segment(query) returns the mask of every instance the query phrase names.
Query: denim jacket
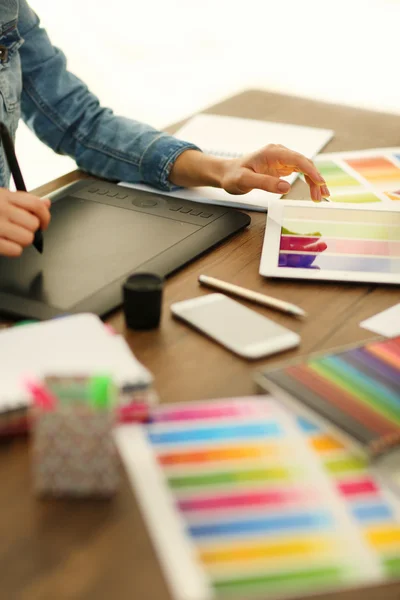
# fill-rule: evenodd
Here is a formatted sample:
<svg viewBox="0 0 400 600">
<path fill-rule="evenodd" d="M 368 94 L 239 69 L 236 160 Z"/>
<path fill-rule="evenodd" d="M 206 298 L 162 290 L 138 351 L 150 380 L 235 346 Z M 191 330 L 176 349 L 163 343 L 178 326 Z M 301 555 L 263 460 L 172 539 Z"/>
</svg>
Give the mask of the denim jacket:
<svg viewBox="0 0 400 600">
<path fill-rule="evenodd" d="M 0 120 L 6 123 L 14 138 L 20 116 L 43 142 L 59 153 L 71 156 L 80 168 L 96 176 L 115 181 L 144 182 L 165 190 L 173 188 L 168 179 L 172 164 L 185 149 L 196 147 L 139 122 L 114 115 L 110 109 L 101 107 L 96 96 L 91 93 L 83 82 L 67 70 L 65 55 L 52 45 L 46 32 L 40 25 L 38 17 L 24 0 L 0 0 Z M 0 157 L 0 187 L 8 186 L 9 174 L 1 148 Z"/>
</svg>

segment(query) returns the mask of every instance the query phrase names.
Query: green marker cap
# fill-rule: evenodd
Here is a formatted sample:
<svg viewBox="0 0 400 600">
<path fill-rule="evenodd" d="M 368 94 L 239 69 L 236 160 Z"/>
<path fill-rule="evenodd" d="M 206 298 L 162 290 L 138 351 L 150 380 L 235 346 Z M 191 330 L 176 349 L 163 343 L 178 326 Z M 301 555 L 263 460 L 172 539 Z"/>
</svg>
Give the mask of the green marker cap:
<svg viewBox="0 0 400 600">
<path fill-rule="evenodd" d="M 102 409 L 109 408 L 113 401 L 114 391 L 114 386 L 112 378 L 106 375 L 98 375 L 90 378 L 89 383 L 89 396 L 91 404 L 97 409 Z"/>
</svg>

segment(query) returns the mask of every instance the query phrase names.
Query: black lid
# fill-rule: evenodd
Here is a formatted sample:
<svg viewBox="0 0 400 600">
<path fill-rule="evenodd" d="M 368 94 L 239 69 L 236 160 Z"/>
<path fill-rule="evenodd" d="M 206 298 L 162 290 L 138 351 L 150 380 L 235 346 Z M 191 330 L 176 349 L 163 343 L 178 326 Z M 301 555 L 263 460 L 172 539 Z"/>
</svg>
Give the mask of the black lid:
<svg viewBox="0 0 400 600">
<path fill-rule="evenodd" d="M 123 291 L 124 311 L 126 323 L 129 328 L 143 330 L 155 328 L 159 325 L 161 313 L 163 282 L 163 278 L 153 273 L 142 273 L 138 272 L 129 276 L 123 285 Z"/>
</svg>

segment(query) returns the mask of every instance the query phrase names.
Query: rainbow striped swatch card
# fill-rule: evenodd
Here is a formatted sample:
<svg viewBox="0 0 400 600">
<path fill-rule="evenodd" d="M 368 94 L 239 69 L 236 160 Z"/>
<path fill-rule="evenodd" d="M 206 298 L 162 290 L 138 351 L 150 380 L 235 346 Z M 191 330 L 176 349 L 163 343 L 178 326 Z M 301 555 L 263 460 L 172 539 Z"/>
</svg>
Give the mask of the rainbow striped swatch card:
<svg viewBox="0 0 400 600">
<path fill-rule="evenodd" d="M 325 178 L 331 193 L 332 202 L 361 204 L 370 203 L 385 203 L 389 205 L 395 205 L 400 199 L 400 148 L 380 148 L 353 152 L 341 152 L 318 155 L 314 161 L 317 167 Z"/>
<path fill-rule="evenodd" d="M 116 440 L 124 464 L 140 504 L 174 600 L 201 600 L 263 597 L 269 600 L 298 597 L 313 593 L 375 584 L 400 577 L 400 507 L 395 497 L 370 474 L 364 460 L 351 452 L 339 441 L 311 423 L 290 413 L 272 397 L 254 396 L 156 407 L 150 425 L 123 425 L 116 430 Z"/>
<path fill-rule="evenodd" d="M 301 411 L 318 422 L 322 422 L 335 428 L 337 435 L 344 436 L 358 449 L 373 460 L 381 475 L 387 477 L 400 493 L 400 336 L 392 339 L 363 344 L 349 349 L 312 356 L 305 360 L 295 361 L 260 373 L 257 379 L 263 388 L 269 390 L 296 410 Z"/>
</svg>

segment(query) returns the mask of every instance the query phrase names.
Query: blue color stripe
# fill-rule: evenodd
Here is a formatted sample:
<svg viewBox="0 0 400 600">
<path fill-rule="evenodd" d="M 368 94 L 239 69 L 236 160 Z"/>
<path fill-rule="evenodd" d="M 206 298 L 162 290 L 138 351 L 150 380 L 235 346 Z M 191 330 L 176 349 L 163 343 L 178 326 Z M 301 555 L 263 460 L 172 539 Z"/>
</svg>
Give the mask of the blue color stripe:
<svg viewBox="0 0 400 600">
<path fill-rule="evenodd" d="M 388 505 L 381 503 L 377 504 L 368 504 L 352 506 L 351 511 L 354 517 L 359 521 L 364 523 L 367 522 L 373 522 L 379 520 L 389 520 L 394 518 L 393 511 Z"/>
<path fill-rule="evenodd" d="M 298 530 L 305 531 L 315 531 L 331 529 L 334 523 L 329 513 L 325 512 L 308 513 L 286 514 L 281 516 L 252 519 L 228 521 L 220 521 L 217 523 L 207 523 L 188 527 L 189 534 L 196 538 L 208 536 L 221 536 L 238 535 L 261 534 Z"/>
<path fill-rule="evenodd" d="M 208 441 L 247 439 L 271 437 L 278 437 L 283 433 L 278 423 L 272 422 L 270 423 L 259 423 L 240 425 L 232 425 L 213 427 L 182 430 L 171 430 L 163 432 L 153 433 L 149 433 L 149 439 L 153 444 L 180 443 L 186 443 Z"/>
<path fill-rule="evenodd" d="M 301 430 L 306 433 L 314 433 L 320 431 L 320 429 L 316 424 L 311 422 L 307 420 L 302 417 L 297 417 L 297 422 Z"/>
</svg>

